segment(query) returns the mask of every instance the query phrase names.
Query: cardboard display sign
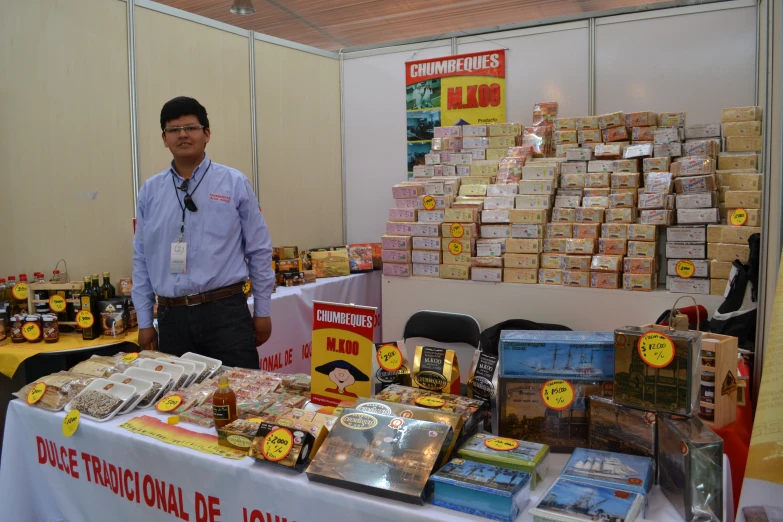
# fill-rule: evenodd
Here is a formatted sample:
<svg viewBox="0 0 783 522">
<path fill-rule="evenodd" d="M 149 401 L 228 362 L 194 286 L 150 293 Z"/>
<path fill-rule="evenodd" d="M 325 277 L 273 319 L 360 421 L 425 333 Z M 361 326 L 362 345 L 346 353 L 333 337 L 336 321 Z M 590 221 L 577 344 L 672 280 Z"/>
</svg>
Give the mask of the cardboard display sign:
<svg viewBox="0 0 783 522">
<path fill-rule="evenodd" d="M 375 354 L 373 360 L 373 384 L 372 389 L 373 395 L 393 384 L 397 384 L 407 386 L 411 386 L 411 369 L 404 344 L 401 340 L 396 342 L 382 343 L 375 344 Z"/>
</svg>

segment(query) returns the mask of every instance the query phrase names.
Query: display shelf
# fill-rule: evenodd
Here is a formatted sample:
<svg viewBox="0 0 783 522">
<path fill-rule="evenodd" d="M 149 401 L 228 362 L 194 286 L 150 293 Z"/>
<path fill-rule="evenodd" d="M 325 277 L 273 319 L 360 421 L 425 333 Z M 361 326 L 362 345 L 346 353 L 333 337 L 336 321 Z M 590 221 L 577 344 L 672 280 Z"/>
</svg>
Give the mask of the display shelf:
<svg viewBox="0 0 783 522">
<path fill-rule="evenodd" d="M 492 283 L 416 277 L 404 278 L 386 276 L 382 282 L 382 324 L 384 340 L 401 339 L 405 323 L 412 314 L 421 310 L 433 310 L 467 314 L 476 318 L 483 329 L 508 319 L 526 319 L 538 322 L 562 324 L 576 330 L 612 330 L 621 326 L 652 323 L 664 312 L 669 310 L 676 299 L 685 294 L 675 294 L 661 289 L 650 292 L 639 292 L 585 288 L 575 288 L 552 285 L 526 285 L 510 283 Z M 696 295 L 695 300 L 706 309 L 710 317 L 724 300 L 722 296 Z"/>
</svg>

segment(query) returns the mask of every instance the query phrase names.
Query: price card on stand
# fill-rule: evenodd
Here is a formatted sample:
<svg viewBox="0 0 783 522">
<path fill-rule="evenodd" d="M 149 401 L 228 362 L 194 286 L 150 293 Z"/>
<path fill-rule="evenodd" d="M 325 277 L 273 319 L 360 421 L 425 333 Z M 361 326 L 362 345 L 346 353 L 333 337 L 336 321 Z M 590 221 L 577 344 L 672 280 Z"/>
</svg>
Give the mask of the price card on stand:
<svg viewBox="0 0 783 522">
<path fill-rule="evenodd" d="M 415 399 L 415 405 L 426 407 L 433 408 L 439 408 L 445 405 L 445 400 L 439 397 L 430 396 L 426 396 Z"/>
<path fill-rule="evenodd" d="M 263 441 L 262 452 L 264 458 L 272 462 L 277 462 L 287 457 L 293 449 L 293 435 L 287 428 L 278 427 L 269 432 Z"/>
<path fill-rule="evenodd" d="M 511 438 L 499 437 L 494 438 L 490 438 L 484 441 L 485 446 L 491 449 L 498 451 L 509 451 L 515 449 L 519 446 L 519 442 Z"/>
<path fill-rule="evenodd" d="M 648 331 L 638 339 L 638 352 L 643 361 L 649 366 L 655 368 L 662 368 L 667 366 L 673 361 L 675 354 L 675 348 L 672 339 L 662 332 L 656 331 Z"/>
<path fill-rule="evenodd" d="M 69 437 L 73 435 L 77 430 L 79 425 L 80 419 L 80 412 L 77 410 L 72 410 L 67 414 L 63 420 L 62 427 L 62 432 L 65 437 Z"/>
<path fill-rule="evenodd" d="M 119 360 L 124 363 L 130 363 L 136 360 L 139 356 L 140 355 L 136 352 L 132 352 L 134 353 L 129 353 L 124 356 Z"/>
<path fill-rule="evenodd" d="M 541 396 L 544 403 L 549 409 L 558 410 L 564 410 L 570 407 L 575 398 L 575 392 L 571 383 L 565 380 L 559 379 L 553 379 L 545 382 L 541 389 Z"/>
<path fill-rule="evenodd" d="M 43 396 L 45 392 L 46 388 L 46 384 L 42 383 L 37 383 L 28 392 L 26 400 L 28 404 L 34 404 L 38 402 Z"/>
<path fill-rule="evenodd" d="M 21 282 L 12 287 L 12 295 L 15 299 L 20 300 L 26 300 L 28 297 L 28 283 Z"/>
<path fill-rule="evenodd" d="M 25 323 L 22 328 L 22 334 L 24 338 L 28 341 L 32 342 L 40 340 L 41 334 L 41 330 L 37 323 Z"/>
<path fill-rule="evenodd" d="M 53 294 L 49 299 L 49 305 L 52 312 L 59 313 L 66 311 L 66 301 L 64 297 L 58 294 Z"/>
<path fill-rule="evenodd" d="M 92 313 L 88 310 L 81 310 L 77 313 L 76 320 L 77 324 L 84 329 L 92 327 L 94 323 L 94 317 Z"/>
<path fill-rule="evenodd" d="M 383 370 L 387 372 L 397 372 L 402 365 L 403 356 L 400 350 L 395 344 L 387 344 L 381 346 L 377 349 L 376 356 L 378 363 Z"/>
<path fill-rule="evenodd" d="M 182 403 L 183 399 L 180 395 L 171 395 L 160 400 L 156 406 L 156 409 L 161 412 L 166 413 L 172 411 L 178 407 Z"/>
</svg>

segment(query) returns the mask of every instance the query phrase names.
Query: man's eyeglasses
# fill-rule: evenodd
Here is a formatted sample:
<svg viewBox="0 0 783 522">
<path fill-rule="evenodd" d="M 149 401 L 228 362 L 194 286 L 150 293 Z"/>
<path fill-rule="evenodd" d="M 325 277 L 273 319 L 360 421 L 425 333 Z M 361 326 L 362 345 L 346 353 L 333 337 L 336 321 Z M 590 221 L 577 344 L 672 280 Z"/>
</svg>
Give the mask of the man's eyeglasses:
<svg viewBox="0 0 783 522">
<path fill-rule="evenodd" d="M 204 125 L 187 125 L 189 126 L 184 126 L 168 128 L 164 129 L 165 134 L 172 136 L 179 135 L 180 131 L 184 131 L 188 134 L 192 134 L 199 130 L 206 128 Z"/>
<path fill-rule="evenodd" d="M 198 209 L 190 194 L 188 193 L 189 183 L 189 178 L 181 184 L 181 186 L 177 189 L 185 192 L 184 205 L 186 209 L 192 212 L 197 212 Z"/>
</svg>

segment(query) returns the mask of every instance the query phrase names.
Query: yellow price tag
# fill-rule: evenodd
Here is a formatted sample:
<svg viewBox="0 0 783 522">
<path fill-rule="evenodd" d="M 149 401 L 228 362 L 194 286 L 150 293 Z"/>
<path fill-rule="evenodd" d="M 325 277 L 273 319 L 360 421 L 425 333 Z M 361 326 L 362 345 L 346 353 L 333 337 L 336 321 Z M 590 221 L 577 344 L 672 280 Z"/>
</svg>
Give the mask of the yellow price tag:
<svg viewBox="0 0 783 522">
<path fill-rule="evenodd" d="M 484 441 L 485 446 L 491 449 L 498 451 L 509 451 L 515 449 L 519 446 L 519 442 L 515 440 L 510 438 L 500 437 L 494 437 L 496 438 L 491 438 Z"/>
<path fill-rule="evenodd" d="M 83 329 L 92 327 L 94 323 L 94 317 L 92 313 L 88 310 L 82 310 L 77 313 L 76 320 L 77 324 Z"/>
<path fill-rule="evenodd" d="M 41 330 L 37 323 L 28 323 L 23 325 L 22 330 L 22 334 L 24 338 L 28 341 L 32 342 L 41 339 Z"/>
<path fill-rule="evenodd" d="M 47 386 L 43 383 L 37 383 L 28 392 L 26 400 L 28 404 L 34 404 L 40 400 L 44 394 Z"/>
<path fill-rule="evenodd" d="M 570 407 L 575 398 L 575 394 L 574 389 L 570 382 L 560 379 L 553 379 L 545 382 L 541 389 L 541 396 L 543 401 L 548 408 L 554 410 L 564 410 Z"/>
<path fill-rule="evenodd" d="M 378 348 L 376 355 L 377 360 L 380 366 L 384 371 L 391 372 L 395 372 L 399 370 L 402 365 L 402 353 L 396 345 L 391 344 L 387 344 Z"/>
<path fill-rule="evenodd" d="M 693 262 L 689 260 L 684 259 L 677 262 L 676 267 L 676 272 L 679 277 L 684 278 L 690 278 L 694 275 L 695 271 L 695 266 Z"/>
<path fill-rule="evenodd" d="M 436 207 L 436 202 L 435 198 L 431 195 L 428 195 L 423 198 L 422 202 L 423 206 L 426 210 L 432 210 Z"/>
<path fill-rule="evenodd" d="M 262 449 L 262 453 L 266 460 L 273 462 L 277 462 L 287 457 L 293 449 L 293 434 L 286 428 L 277 427 L 267 434 L 263 441 Z"/>
<path fill-rule="evenodd" d="M 264 419 L 259 417 L 254 417 L 246 419 L 247 421 L 260 424 L 260 423 L 264 422 Z"/>
<path fill-rule="evenodd" d="M 80 412 L 77 410 L 72 410 L 67 414 L 63 420 L 62 427 L 62 432 L 65 437 L 69 437 L 73 435 L 77 430 L 79 425 L 80 419 Z"/>
<path fill-rule="evenodd" d="M 12 296 L 18 300 L 26 300 L 28 297 L 28 283 L 20 282 L 15 285 L 12 289 Z"/>
<path fill-rule="evenodd" d="M 62 312 L 66 310 L 66 301 L 64 297 L 58 294 L 53 294 L 49 299 L 49 304 L 51 311 L 58 313 Z"/>
<path fill-rule="evenodd" d="M 464 228 L 462 224 L 458 223 L 453 223 L 450 227 L 450 232 L 453 238 L 459 238 L 463 237 L 464 233 Z"/>
<path fill-rule="evenodd" d="M 742 208 L 738 208 L 733 210 L 730 216 L 730 224 L 736 226 L 741 226 L 746 223 L 748 218 L 748 214 L 746 210 Z"/>
<path fill-rule="evenodd" d="M 638 352 L 643 361 L 652 368 L 662 368 L 669 365 L 673 361 L 675 354 L 674 344 L 670 337 L 661 332 L 655 331 L 649 331 L 640 337 L 638 344 Z"/>
<path fill-rule="evenodd" d="M 161 412 L 168 412 L 172 411 L 178 407 L 182 403 L 183 399 L 180 395 L 171 395 L 164 398 L 160 400 L 156 406 L 156 409 Z"/>
<path fill-rule="evenodd" d="M 139 356 L 140 355 L 136 352 L 132 353 L 129 353 L 124 356 L 119 360 L 124 363 L 130 363 L 136 360 Z"/>
<path fill-rule="evenodd" d="M 243 286 L 242 290 L 244 294 L 248 294 L 250 292 L 252 285 L 251 281 L 249 280 L 243 284 Z"/>
<path fill-rule="evenodd" d="M 421 398 L 416 399 L 415 403 L 420 406 L 428 407 L 433 408 L 438 408 L 444 406 L 445 400 L 441 398 L 432 396 L 419 397 Z"/>
<path fill-rule="evenodd" d="M 462 253 L 463 251 L 463 246 L 461 242 L 457 240 L 452 240 L 448 245 L 448 251 L 454 255 L 458 255 Z"/>
</svg>

